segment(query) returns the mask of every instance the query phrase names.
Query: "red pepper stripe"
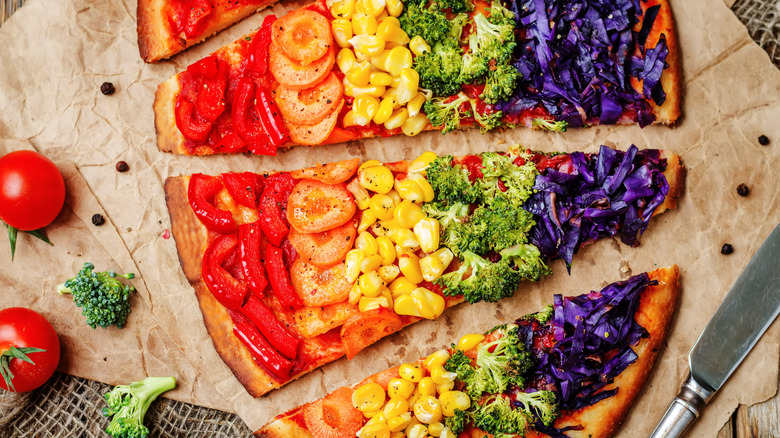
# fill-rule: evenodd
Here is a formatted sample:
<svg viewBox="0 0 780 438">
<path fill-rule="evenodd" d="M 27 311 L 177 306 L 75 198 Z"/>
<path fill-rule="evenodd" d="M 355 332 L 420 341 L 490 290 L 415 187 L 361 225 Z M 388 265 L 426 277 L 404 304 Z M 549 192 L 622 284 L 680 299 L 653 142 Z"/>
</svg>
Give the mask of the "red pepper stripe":
<svg viewBox="0 0 780 438">
<path fill-rule="evenodd" d="M 260 300 L 251 295 L 240 311 L 251 320 L 260 330 L 273 347 L 289 359 L 294 360 L 297 355 L 300 339 L 294 335 L 280 322 L 269 308 Z"/>
<path fill-rule="evenodd" d="M 273 375 L 283 382 L 289 380 L 294 363 L 288 360 L 275 350 L 262 334 L 249 319 L 240 313 L 230 311 L 228 312 L 233 322 L 233 332 L 248 348 L 254 361 L 266 369 Z"/>
</svg>

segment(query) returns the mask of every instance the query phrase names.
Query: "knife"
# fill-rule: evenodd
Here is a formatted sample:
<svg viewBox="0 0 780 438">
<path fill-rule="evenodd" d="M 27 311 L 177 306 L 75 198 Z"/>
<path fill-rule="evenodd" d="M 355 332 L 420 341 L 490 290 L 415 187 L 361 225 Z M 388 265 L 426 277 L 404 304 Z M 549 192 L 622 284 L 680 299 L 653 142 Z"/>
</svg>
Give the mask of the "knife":
<svg viewBox="0 0 780 438">
<path fill-rule="evenodd" d="M 735 282 L 692 348 L 688 357 L 690 372 L 680 392 L 671 404 L 650 437 L 655 438 L 673 438 L 682 436 L 699 415 L 699 411 L 707 404 L 739 365 L 780 312 L 780 225 L 778 225 L 762 245 Z"/>
</svg>

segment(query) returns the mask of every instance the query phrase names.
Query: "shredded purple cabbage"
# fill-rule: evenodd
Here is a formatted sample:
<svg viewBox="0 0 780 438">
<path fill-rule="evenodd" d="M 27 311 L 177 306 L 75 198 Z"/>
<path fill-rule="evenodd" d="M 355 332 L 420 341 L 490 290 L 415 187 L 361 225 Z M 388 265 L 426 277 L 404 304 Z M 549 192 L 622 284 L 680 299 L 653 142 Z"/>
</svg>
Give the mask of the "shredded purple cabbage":
<svg viewBox="0 0 780 438">
<path fill-rule="evenodd" d="M 645 98 L 652 98 L 658 105 L 664 101 L 665 93 L 660 82 L 661 73 L 668 65 L 664 62 L 669 51 L 664 37 L 654 48 L 645 51 L 645 42 L 659 9 L 653 6 L 642 16 L 641 0 L 601 0 L 597 2 L 582 0 L 506 0 L 506 7 L 515 13 L 517 24 L 517 44 L 513 64 L 522 75 L 514 94 L 509 100 L 497 103 L 496 108 L 508 116 L 515 116 L 526 110 L 543 107 L 558 121 L 566 121 L 571 127 L 590 123 L 613 124 L 617 122 L 625 110 L 633 111 L 640 126 L 645 126 L 653 122 L 655 117 Z M 639 93 L 630 85 L 631 75 L 644 80 L 643 93 Z M 638 48 L 644 57 L 633 56 Z M 640 32 L 634 30 L 635 25 L 641 22 Z"/>
<path fill-rule="evenodd" d="M 660 158 L 660 150 L 640 150 L 633 144 L 625 153 L 602 145 L 598 154 L 572 153 L 571 158 L 574 169 L 571 174 L 559 172 L 551 168 L 546 169 L 537 177 L 533 188 L 537 191 L 524 205 L 525 209 L 535 215 L 536 225 L 531 229 L 529 238 L 547 260 L 558 258 L 564 259 L 569 270 L 575 253 L 583 243 L 617 235 L 626 245 L 637 246 L 639 236 L 646 228 L 655 209 L 662 204 L 669 192 L 669 186 L 664 174 L 667 160 Z"/>
<path fill-rule="evenodd" d="M 647 331 L 635 321 L 634 317 L 639 305 L 642 292 L 649 286 L 657 284 L 656 280 L 650 280 L 647 274 L 643 273 L 632 277 L 627 280 L 611 284 L 601 290 L 574 297 L 554 296 L 554 313 L 545 330 L 551 330 L 556 343 L 550 348 L 537 348 L 532 341 L 533 327 L 519 319 L 520 335 L 529 350 L 534 352 L 537 362 L 534 378 L 539 382 L 554 386 L 559 398 L 560 408 L 564 410 L 576 410 L 613 396 L 618 389 L 601 390 L 638 358 L 631 347 L 648 335 Z M 550 435 L 554 431 L 542 430 Z"/>
</svg>

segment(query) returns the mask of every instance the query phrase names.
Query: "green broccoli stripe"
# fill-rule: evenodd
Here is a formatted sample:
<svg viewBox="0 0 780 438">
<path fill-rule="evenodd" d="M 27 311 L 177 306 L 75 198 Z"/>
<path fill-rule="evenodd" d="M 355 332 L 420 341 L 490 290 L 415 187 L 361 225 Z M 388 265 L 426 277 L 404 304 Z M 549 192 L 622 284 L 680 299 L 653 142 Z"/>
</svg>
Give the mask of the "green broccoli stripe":
<svg viewBox="0 0 780 438">
<path fill-rule="evenodd" d="M 118 275 L 113 271 L 95 272 L 93 263 L 86 262 L 76 276 L 59 285 L 57 289 L 60 294 L 72 294 L 74 303 L 82 309 L 82 313 L 86 318 L 86 323 L 94 329 L 98 326 L 105 328 L 115 324 L 120 329 L 124 327 L 128 316 L 131 311 L 130 300 L 131 293 L 136 289 L 131 285 L 125 285 L 116 278 L 132 279 L 136 276 L 132 273 L 124 275 Z"/>
</svg>

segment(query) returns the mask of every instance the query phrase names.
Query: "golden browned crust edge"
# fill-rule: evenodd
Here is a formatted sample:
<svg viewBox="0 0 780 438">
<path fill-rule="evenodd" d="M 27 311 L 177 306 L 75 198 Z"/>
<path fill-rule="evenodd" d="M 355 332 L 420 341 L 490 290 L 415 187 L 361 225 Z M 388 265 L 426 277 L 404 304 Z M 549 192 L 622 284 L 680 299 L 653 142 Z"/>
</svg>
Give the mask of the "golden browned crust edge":
<svg viewBox="0 0 780 438">
<path fill-rule="evenodd" d="M 667 167 L 664 173 L 669 186 L 669 191 L 663 203 L 655 210 L 654 215 L 660 214 L 666 211 L 677 207 L 677 200 L 682 196 L 684 187 L 685 166 L 681 162 L 680 156 L 676 154 L 666 151 L 662 151 L 661 156 L 667 159 Z"/>
<path fill-rule="evenodd" d="M 137 10 L 138 24 L 137 28 L 139 52 L 142 59 L 148 63 L 153 63 L 170 57 L 209 38 L 224 29 L 240 21 L 259 10 L 275 3 L 278 0 L 268 0 L 258 4 L 243 4 L 229 10 L 225 8 L 224 2 L 217 2 L 213 13 L 217 15 L 218 19 L 211 22 L 209 26 L 201 34 L 194 38 L 186 39 L 181 36 L 173 35 L 164 12 L 165 0 L 139 0 Z"/>
<path fill-rule="evenodd" d="M 184 145 L 185 139 L 183 135 L 176 125 L 175 110 L 176 97 L 181 89 L 180 83 L 178 79 L 179 75 L 173 77 L 158 85 L 155 95 L 153 106 L 155 117 L 155 128 L 157 135 L 157 142 L 158 150 L 165 152 L 172 152 L 178 154 L 187 154 L 188 152 Z"/>
</svg>

